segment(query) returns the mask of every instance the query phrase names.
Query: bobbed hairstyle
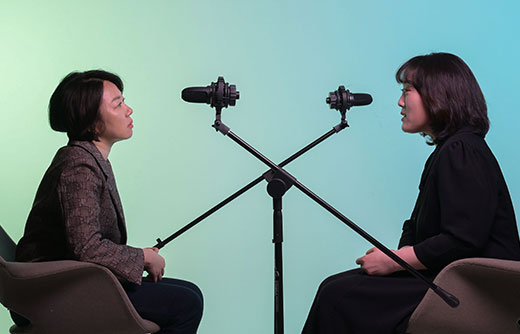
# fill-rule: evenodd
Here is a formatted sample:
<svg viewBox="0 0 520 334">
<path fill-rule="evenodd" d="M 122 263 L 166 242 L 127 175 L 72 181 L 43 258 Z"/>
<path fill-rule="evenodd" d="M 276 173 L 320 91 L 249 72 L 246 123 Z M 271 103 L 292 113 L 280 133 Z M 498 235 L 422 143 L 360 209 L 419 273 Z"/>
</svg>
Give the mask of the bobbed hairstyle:
<svg viewBox="0 0 520 334">
<path fill-rule="evenodd" d="M 62 79 L 50 98 L 49 107 L 49 120 L 51 128 L 56 131 L 62 132 L 66 132 L 70 140 L 76 140 L 89 141 L 98 140 L 98 130 L 103 128 L 104 125 L 101 118 L 99 109 L 101 104 L 103 93 L 103 81 L 111 81 L 123 93 L 123 84 L 121 79 L 115 74 L 100 70 L 91 70 L 83 72 L 72 72 Z"/>
<path fill-rule="evenodd" d="M 463 127 L 470 127 L 474 132 L 484 138 L 489 128 L 489 120 L 487 114 L 487 108 L 485 99 L 477 81 L 467 64 L 458 56 L 448 53 L 433 53 L 426 55 L 422 55 L 412 58 L 402 65 L 396 73 L 396 79 L 398 83 L 412 85 L 417 91 L 421 97 L 430 122 L 429 126 L 433 133 L 433 143 L 438 144 Z"/>
</svg>

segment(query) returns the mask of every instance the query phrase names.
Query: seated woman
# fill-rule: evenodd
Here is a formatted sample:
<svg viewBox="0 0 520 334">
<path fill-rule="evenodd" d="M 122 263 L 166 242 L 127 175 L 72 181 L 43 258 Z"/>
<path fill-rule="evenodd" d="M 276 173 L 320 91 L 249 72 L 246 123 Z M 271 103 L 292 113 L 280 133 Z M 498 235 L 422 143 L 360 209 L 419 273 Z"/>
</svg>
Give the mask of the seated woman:
<svg viewBox="0 0 520 334">
<path fill-rule="evenodd" d="M 132 109 L 124 102 L 122 81 L 117 75 L 99 70 L 83 72 L 73 72 L 66 76 L 57 87 L 50 100 L 49 109 L 50 124 L 53 130 L 67 133 L 69 140 L 68 145 L 59 149 L 41 181 L 27 221 L 24 234 L 16 248 L 16 261 L 49 261 L 70 259 L 95 263 L 110 269 L 119 279 L 137 311 L 143 318 L 153 321 L 161 327 L 160 333 L 177 333 L 192 334 L 196 332 L 202 316 L 203 302 L 202 294 L 198 287 L 192 283 L 175 279 L 163 278 L 165 261 L 158 253 L 158 248 L 137 248 L 126 245 L 127 235 L 123 209 L 108 156 L 114 143 L 131 137 L 133 133 Z M 13 319 L 20 326 L 27 321 L 14 314 Z M 149 274 L 146 280 L 142 278 L 145 271 Z"/>
<path fill-rule="evenodd" d="M 512 202 L 503 176 L 496 160 L 484 139 L 489 127 L 486 103 L 477 81 L 468 66 L 457 56 L 445 53 L 435 53 L 427 55 L 414 57 L 401 66 L 396 74 L 397 81 L 403 85 L 403 92 L 398 102 L 402 116 L 402 130 L 409 133 L 420 133 L 428 138 L 428 144 L 435 145 L 435 149 L 426 162 L 419 186 L 419 193 L 411 218 L 405 221 L 398 249 L 394 252 L 426 276 L 433 279 L 440 270 L 455 260 L 471 257 L 483 257 L 513 260 L 520 260 L 520 242 Z M 421 281 L 411 276 L 400 266 L 379 250 L 373 247 L 355 262 L 362 267 L 329 277 L 320 286 L 303 329 L 302 334 L 389 333 L 405 333 L 409 318 L 427 291 L 427 286 Z"/>
</svg>

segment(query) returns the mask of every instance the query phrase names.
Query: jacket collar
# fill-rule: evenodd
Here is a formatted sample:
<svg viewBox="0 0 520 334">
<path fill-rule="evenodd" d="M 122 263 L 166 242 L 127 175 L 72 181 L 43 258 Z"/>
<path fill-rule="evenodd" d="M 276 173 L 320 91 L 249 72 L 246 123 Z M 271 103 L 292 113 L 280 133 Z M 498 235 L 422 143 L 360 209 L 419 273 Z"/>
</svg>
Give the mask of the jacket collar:
<svg viewBox="0 0 520 334">
<path fill-rule="evenodd" d="M 110 165 L 109 161 L 104 159 L 101 153 L 96 146 L 92 142 L 88 141 L 78 141 L 72 140 L 68 142 L 68 146 L 77 146 L 82 148 L 91 154 L 94 158 L 104 174 L 107 180 L 113 174 Z"/>
</svg>

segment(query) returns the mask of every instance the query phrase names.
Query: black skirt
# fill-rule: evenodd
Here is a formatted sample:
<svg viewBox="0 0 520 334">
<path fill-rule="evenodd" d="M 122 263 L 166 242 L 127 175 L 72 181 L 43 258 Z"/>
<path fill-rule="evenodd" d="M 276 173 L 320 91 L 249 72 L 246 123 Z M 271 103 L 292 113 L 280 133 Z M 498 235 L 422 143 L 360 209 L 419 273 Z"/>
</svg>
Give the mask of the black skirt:
<svg viewBox="0 0 520 334">
<path fill-rule="evenodd" d="M 428 288 L 425 283 L 406 272 L 398 272 L 388 276 L 370 276 L 360 269 L 355 269 L 334 275 L 323 281 L 319 288 L 303 329 L 302 334 L 378 334 L 405 333 L 407 328 L 409 318 L 425 294 Z M 435 274 L 427 272 L 420 272 L 429 278 L 433 278 Z"/>
</svg>

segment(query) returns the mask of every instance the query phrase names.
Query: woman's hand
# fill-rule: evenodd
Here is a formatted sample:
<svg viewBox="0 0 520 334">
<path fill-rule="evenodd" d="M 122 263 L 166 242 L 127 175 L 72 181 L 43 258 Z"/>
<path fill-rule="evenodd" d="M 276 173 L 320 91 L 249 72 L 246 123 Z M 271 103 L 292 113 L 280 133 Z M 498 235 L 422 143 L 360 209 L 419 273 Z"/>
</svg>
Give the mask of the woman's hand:
<svg viewBox="0 0 520 334">
<path fill-rule="evenodd" d="M 356 261 L 367 274 L 381 276 L 387 275 L 405 269 L 381 251 L 375 247 L 368 250 L 365 256 L 358 258 Z M 391 250 L 397 255 L 416 269 L 427 269 L 418 259 L 415 254 L 414 248 L 411 246 L 405 246 L 396 251 L 397 250 Z"/>
<path fill-rule="evenodd" d="M 149 274 L 147 278 L 155 283 L 160 280 L 161 280 L 164 274 L 165 262 L 164 258 L 158 254 L 159 249 L 155 247 L 151 248 L 143 248 L 144 258 L 144 270 Z"/>
<path fill-rule="evenodd" d="M 401 269 L 401 267 L 380 250 L 374 247 L 368 250 L 365 256 L 361 257 L 356 260 L 356 264 L 359 264 L 366 273 L 370 275 L 375 275 L 379 276 L 388 275 Z"/>
</svg>

